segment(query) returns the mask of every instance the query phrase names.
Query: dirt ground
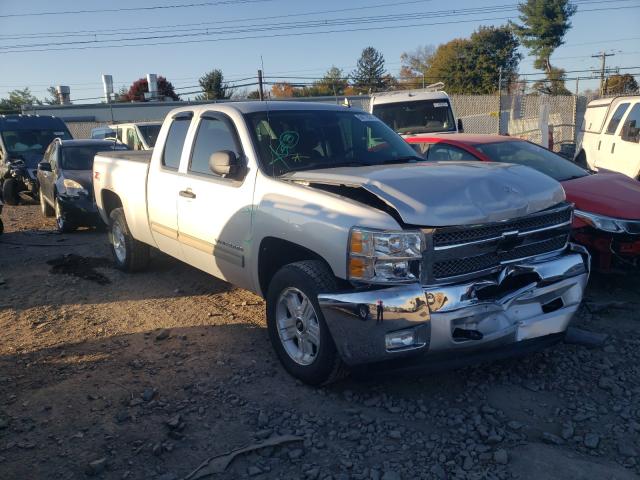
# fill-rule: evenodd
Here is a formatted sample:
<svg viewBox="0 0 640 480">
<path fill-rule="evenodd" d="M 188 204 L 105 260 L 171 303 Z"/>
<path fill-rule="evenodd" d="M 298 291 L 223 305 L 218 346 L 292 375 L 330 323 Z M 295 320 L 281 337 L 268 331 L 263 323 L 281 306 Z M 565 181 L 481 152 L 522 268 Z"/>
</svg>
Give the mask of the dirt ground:
<svg viewBox="0 0 640 480">
<path fill-rule="evenodd" d="M 105 233 L 87 230 L 65 235 L 55 233 L 52 220 L 42 218 L 37 206 L 4 207 L 5 232 L 0 242 L 0 479 L 153 479 L 238 478 L 379 479 L 628 479 L 640 477 L 640 314 L 639 275 L 592 276 L 586 302 L 573 322 L 576 327 L 609 335 L 604 345 L 594 348 L 564 343 L 530 356 L 448 372 L 409 376 L 353 378 L 325 388 L 312 388 L 295 381 L 283 371 L 269 345 L 262 299 L 164 256 L 156 255 L 148 272 L 129 276 L 111 268 Z M 227 467 L 217 459 L 210 464 L 211 477 L 194 471 L 209 458 L 274 438 L 289 442 L 238 455 Z"/>
</svg>

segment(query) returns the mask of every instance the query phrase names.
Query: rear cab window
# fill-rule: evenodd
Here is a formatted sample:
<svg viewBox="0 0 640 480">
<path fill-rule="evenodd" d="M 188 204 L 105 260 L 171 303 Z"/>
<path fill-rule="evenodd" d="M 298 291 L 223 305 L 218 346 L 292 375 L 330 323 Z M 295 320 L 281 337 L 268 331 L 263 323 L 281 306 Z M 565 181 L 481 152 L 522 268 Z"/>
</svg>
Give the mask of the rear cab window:
<svg viewBox="0 0 640 480">
<path fill-rule="evenodd" d="M 182 112 L 175 115 L 169 129 L 165 143 L 164 150 L 162 156 L 162 167 L 177 171 L 180 165 L 181 156 L 193 114 L 192 112 Z"/>
</svg>

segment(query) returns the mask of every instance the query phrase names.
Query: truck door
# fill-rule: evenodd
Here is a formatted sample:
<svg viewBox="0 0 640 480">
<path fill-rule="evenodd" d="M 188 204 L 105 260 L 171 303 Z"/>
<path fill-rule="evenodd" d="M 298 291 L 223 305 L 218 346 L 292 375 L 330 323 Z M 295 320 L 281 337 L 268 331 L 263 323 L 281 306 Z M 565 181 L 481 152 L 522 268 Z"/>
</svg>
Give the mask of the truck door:
<svg viewBox="0 0 640 480">
<path fill-rule="evenodd" d="M 209 159 L 213 153 L 221 151 L 230 151 L 245 164 L 245 158 L 236 129 L 231 119 L 219 112 L 205 112 L 200 117 L 191 152 L 186 165 L 186 175 L 182 177 L 182 181 L 178 199 L 178 219 L 179 237 L 182 247 L 184 261 L 213 275 L 242 287 L 248 287 L 245 260 L 245 250 L 249 241 L 254 183 L 250 178 L 246 169 L 239 174 L 228 178 L 213 173 L 209 167 Z"/>
<path fill-rule="evenodd" d="M 615 135 L 621 123 L 621 121 L 629 107 L 629 101 L 618 105 L 613 111 L 613 113 L 605 125 L 603 133 L 600 137 L 598 148 L 599 148 L 596 158 L 595 164 L 596 168 L 603 168 L 621 172 L 623 159 L 616 151 L 619 135 Z"/>
<path fill-rule="evenodd" d="M 148 212 L 151 231 L 155 241 L 159 249 L 174 257 L 181 259 L 183 258 L 181 245 L 178 240 L 178 233 L 177 206 L 182 179 L 179 169 L 182 157 L 189 154 L 185 141 L 193 115 L 193 112 L 180 112 L 174 116 L 169 127 L 160 162 L 150 164 L 147 186 Z"/>
</svg>

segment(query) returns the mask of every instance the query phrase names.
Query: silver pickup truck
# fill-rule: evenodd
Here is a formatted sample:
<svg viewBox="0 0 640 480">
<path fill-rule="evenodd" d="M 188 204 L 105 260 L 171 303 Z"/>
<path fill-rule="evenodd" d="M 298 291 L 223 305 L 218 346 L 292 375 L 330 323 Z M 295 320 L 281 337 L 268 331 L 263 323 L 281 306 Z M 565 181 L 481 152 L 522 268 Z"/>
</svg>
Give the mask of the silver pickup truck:
<svg viewBox="0 0 640 480">
<path fill-rule="evenodd" d="M 269 336 L 283 365 L 293 376 L 313 385 L 333 380 L 355 365 L 394 365 L 398 359 L 427 364 L 437 360 L 475 358 L 478 354 L 503 355 L 561 338 L 580 303 L 590 270 L 587 252 L 567 241 L 573 213 L 560 185 L 550 178 L 520 165 L 424 161 L 393 131 L 370 113 L 339 106 L 288 102 L 249 102 L 189 106 L 171 111 L 164 122 L 152 155 L 145 152 L 110 152 L 97 155 L 94 164 L 95 197 L 102 218 L 107 222 L 116 266 L 131 272 L 147 266 L 152 247 L 265 298 Z"/>
</svg>

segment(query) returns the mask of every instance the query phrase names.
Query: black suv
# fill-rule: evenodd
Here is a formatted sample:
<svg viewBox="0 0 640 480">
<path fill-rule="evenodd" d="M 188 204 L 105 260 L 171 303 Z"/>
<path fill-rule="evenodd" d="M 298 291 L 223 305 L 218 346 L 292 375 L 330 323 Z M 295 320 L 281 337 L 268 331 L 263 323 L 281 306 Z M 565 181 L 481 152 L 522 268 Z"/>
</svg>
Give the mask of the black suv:
<svg viewBox="0 0 640 480">
<path fill-rule="evenodd" d="M 70 232 L 81 226 L 99 226 L 101 222 L 94 200 L 92 181 L 92 170 L 94 157 L 98 152 L 113 150 L 128 150 L 127 146 L 111 140 L 67 140 L 55 139 L 46 150 L 42 161 L 38 165 L 37 177 L 40 185 L 39 198 L 42 212 L 44 216 L 50 217 L 55 215 L 57 228 L 62 232 Z"/>
<path fill-rule="evenodd" d="M 2 184 L 2 193 L 5 204 L 16 205 L 20 202 L 20 193 L 25 192 L 34 199 L 38 196 L 38 183 L 36 177 L 37 165 L 41 160 L 45 150 L 54 138 L 69 139 L 73 138 L 62 119 L 51 116 L 21 115 L 0 115 L 0 180 Z"/>
</svg>

